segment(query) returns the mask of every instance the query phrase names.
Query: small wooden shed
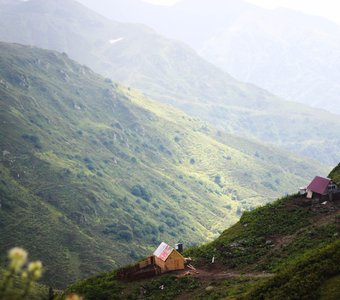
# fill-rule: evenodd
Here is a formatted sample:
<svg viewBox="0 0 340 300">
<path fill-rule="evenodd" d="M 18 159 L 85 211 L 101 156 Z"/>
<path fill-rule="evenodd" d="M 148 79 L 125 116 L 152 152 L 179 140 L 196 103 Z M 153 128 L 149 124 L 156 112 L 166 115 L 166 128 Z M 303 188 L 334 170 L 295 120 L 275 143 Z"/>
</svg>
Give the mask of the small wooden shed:
<svg viewBox="0 0 340 300">
<path fill-rule="evenodd" d="M 159 267 L 163 273 L 170 271 L 179 270 L 183 270 L 185 267 L 185 258 L 177 251 L 174 248 L 163 242 L 162 242 L 155 251 L 154 254 L 154 261 L 155 265 Z"/>
</svg>

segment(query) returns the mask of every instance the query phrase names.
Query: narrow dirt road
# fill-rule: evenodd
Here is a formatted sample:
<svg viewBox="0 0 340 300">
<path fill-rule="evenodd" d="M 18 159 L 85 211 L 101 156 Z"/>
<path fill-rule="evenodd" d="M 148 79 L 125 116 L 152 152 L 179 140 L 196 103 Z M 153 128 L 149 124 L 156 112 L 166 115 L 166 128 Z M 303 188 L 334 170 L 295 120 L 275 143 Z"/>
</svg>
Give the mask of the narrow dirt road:
<svg viewBox="0 0 340 300">
<path fill-rule="evenodd" d="M 228 270 L 222 270 L 218 268 L 213 269 L 195 269 L 197 270 L 187 269 L 176 274 L 180 277 L 185 276 L 191 276 L 197 278 L 201 281 L 202 288 L 207 288 L 211 283 L 211 282 L 230 279 L 239 277 L 254 278 L 268 278 L 274 276 L 274 273 L 256 272 L 240 272 Z M 193 292 L 184 294 L 179 296 L 174 299 L 178 300 L 186 300 L 191 299 L 196 293 L 195 291 Z"/>
<path fill-rule="evenodd" d="M 249 272 L 251 273 L 245 272 L 227 271 L 215 270 L 199 269 L 195 270 L 187 269 L 177 274 L 179 275 L 177 276 L 192 276 L 200 279 L 203 281 L 219 280 L 243 276 L 243 277 L 258 278 L 262 278 L 271 277 L 275 274 L 271 273 L 259 272 Z"/>
</svg>

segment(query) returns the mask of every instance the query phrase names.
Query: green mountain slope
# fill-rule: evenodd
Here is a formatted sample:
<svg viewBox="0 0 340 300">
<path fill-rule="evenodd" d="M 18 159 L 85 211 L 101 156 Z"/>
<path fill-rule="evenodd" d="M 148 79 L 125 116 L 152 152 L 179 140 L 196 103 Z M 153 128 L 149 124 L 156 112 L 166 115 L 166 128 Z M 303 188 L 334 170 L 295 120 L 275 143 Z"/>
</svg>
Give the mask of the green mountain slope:
<svg viewBox="0 0 340 300">
<path fill-rule="evenodd" d="M 102 299 L 138 299 L 140 285 L 146 289 L 146 299 L 194 299 L 338 299 L 340 292 L 339 284 L 340 242 L 339 237 L 340 203 L 339 199 L 325 204 L 312 204 L 310 200 L 298 195 L 293 195 L 280 199 L 274 203 L 258 208 L 251 212 L 245 212 L 238 223 L 223 232 L 220 237 L 210 243 L 199 247 L 188 249 L 185 254 L 192 258 L 197 271 L 191 272 L 191 276 L 183 276 L 187 270 L 179 274 L 162 276 L 147 280 L 129 283 L 117 280 L 114 272 L 100 275 L 77 283 L 71 286 L 66 290 L 66 294 L 72 291 L 84 295 L 90 299 L 96 299 L 92 296 L 94 292 L 103 295 Z M 161 284 L 165 285 L 164 292 L 158 288 Z M 215 257 L 215 263 L 211 263 L 212 257 Z"/>
<path fill-rule="evenodd" d="M 225 262 L 232 268 L 234 264 L 240 267 L 240 261 L 233 262 L 233 251 L 224 251 L 224 246 L 233 243 L 238 244 L 238 242 L 244 243 L 248 236 L 252 238 L 249 246 L 260 251 L 257 256 L 256 251 L 246 251 L 244 244 L 242 248 L 245 255 L 236 255 L 236 259 L 244 260 L 245 265 L 256 268 L 260 266 L 257 259 L 256 265 L 252 265 L 252 261 L 248 259 L 247 255 L 254 255 L 261 258 L 265 252 L 270 250 L 270 255 L 265 257 L 269 259 L 265 264 L 268 268 L 268 261 L 276 260 L 280 261 L 280 256 L 274 257 L 271 249 L 273 245 L 278 243 L 281 246 L 285 246 L 294 241 L 301 239 L 301 245 L 291 250 L 304 250 L 301 248 L 302 244 L 305 250 L 310 246 L 304 238 L 310 239 L 317 243 L 321 242 L 320 241 L 315 234 L 311 234 L 310 230 L 326 230 L 322 233 L 327 233 L 326 227 L 329 229 L 329 235 L 323 234 L 319 234 L 322 239 L 326 237 L 337 238 L 337 235 L 332 236 L 338 229 L 335 225 L 340 204 L 339 201 L 329 202 L 327 206 L 318 205 L 312 205 L 311 201 L 300 195 L 294 195 L 285 197 L 267 205 L 258 208 L 250 212 L 244 212 L 239 222 L 232 227 L 224 231 L 215 241 L 200 248 L 198 248 L 198 252 L 204 253 L 211 252 L 207 256 L 213 255 L 211 251 L 217 251 L 221 256 L 221 262 Z M 328 176 L 334 180 L 338 172 L 339 165 L 332 170 Z M 275 248 L 275 255 L 279 255 L 279 252 L 286 249 L 279 250 Z M 266 245 L 263 245 L 264 239 L 268 239 Z M 287 236 L 291 238 L 285 242 L 284 239 Z M 254 247 L 257 242 L 259 247 Z M 327 239 L 322 242 L 329 242 Z M 290 259 L 293 258 L 291 252 Z M 306 232 L 307 236 L 303 236 Z M 285 214 L 289 212 L 288 216 Z"/>
<path fill-rule="evenodd" d="M 257 287 L 246 296 L 245 299 L 329 299 L 338 299 L 340 295 L 339 281 L 340 277 L 339 267 L 340 261 L 340 239 L 321 249 L 306 252 L 302 258 L 294 263 L 295 265 L 285 269 L 273 278 Z"/>
<path fill-rule="evenodd" d="M 229 268 L 233 268 L 251 270 L 265 270 L 273 272 L 279 270 L 285 265 L 297 258 L 305 251 L 322 246 L 326 245 L 334 240 L 338 239 L 336 222 L 339 211 L 339 203 L 329 203 L 325 206 L 319 205 L 315 207 L 311 207 L 311 201 L 306 201 L 304 197 L 293 196 L 283 198 L 272 204 L 268 204 L 251 212 L 245 212 L 238 223 L 225 231 L 213 242 L 197 249 L 193 250 L 191 254 L 197 256 L 197 260 L 203 265 L 211 261 L 211 257 L 215 255 L 217 260 L 222 264 Z"/>
<path fill-rule="evenodd" d="M 329 179 L 330 178 L 337 183 L 340 183 L 340 162 L 339 165 L 333 169 L 329 175 Z"/>
<path fill-rule="evenodd" d="M 66 52 L 72 58 L 93 68 L 103 75 L 138 89 L 155 100 L 172 104 L 192 115 L 210 122 L 224 131 L 268 143 L 272 143 L 304 156 L 311 157 L 330 165 L 338 162 L 340 149 L 339 141 L 340 123 L 339 118 L 324 111 L 309 108 L 300 104 L 284 101 L 257 87 L 237 81 L 201 58 L 192 50 L 182 43 L 166 39 L 144 26 L 120 23 L 105 19 L 73 1 L 32 0 L 30 1 L 0 1 L 0 39 L 9 42 L 17 42 Z"/>
<path fill-rule="evenodd" d="M 172 243 L 179 241 L 191 245 L 210 239 L 238 219 L 241 212 L 273 199 L 279 194 L 289 192 L 304 184 L 315 174 L 322 174 L 326 170 L 318 165 L 276 150 L 220 133 L 174 109 L 154 103 L 133 92 L 95 74 L 91 70 L 72 61 L 64 54 L 13 44 L 0 43 L 0 149 L 1 153 L 0 210 L 0 252 L 4 253 L 13 246 L 18 245 L 27 249 L 34 258 L 42 259 L 47 266 L 44 282 L 59 287 L 80 277 L 122 265 L 150 252 L 162 239 Z"/>
</svg>

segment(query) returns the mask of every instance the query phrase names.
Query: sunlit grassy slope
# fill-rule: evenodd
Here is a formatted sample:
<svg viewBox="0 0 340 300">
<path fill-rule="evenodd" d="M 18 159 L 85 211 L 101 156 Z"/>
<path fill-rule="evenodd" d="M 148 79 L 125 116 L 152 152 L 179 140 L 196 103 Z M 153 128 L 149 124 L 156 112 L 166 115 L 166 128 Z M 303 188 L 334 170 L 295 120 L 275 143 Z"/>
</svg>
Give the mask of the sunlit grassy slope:
<svg viewBox="0 0 340 300">
<path fill-rule="evenodd" d="M 0 175 L 0 253 L 4 254 L 12 245 L 24 246 L 33 258 L 42 259 L 46 267 L 45 282 L 54 286 L 61 286 L 80 277 L 122 265 L 151 252 L 162 239 L 170 243 L 181 241 L 188 245 L 207 241 L 237 220 L 243 211 L 273 199 L 280 194 L 293 191 L 305 184 L 316 174 L 322 174 L 326 171 L 317 164 L 288 154 L 273 148 L 268 148 L 224 134 L 172 108 L 157 104 L 132 91 L 95 74 L 91 70 L 72 61 L 65 54 L 14 44 L 0 43 Z"/>
<path fill-rule="evenodd" d="M 312 109 L 300 104 L 285 101 L 255 86 L 239 82 L 204 60 L 185 44 L 165 38 L 143 25 L 120 23 L 108 20 L 72 0 L 35 0 L 33 1 L 0 1 L 0 40 L 10 42 L 17 42 L 65 52 L 72 58 L 89 66 L 103 75 L 138 89 L 156 101 L 173 104 L 191 115 L 210 122 L 224 131 L 249 138 L 256 139 L 262 143 L 271 143 L 299 154 L 316 159 L 328 165 L 338 163 L 340 150 L 339 140 L 340 122 L 339 117 L 318 109 Z"/>
</svg>

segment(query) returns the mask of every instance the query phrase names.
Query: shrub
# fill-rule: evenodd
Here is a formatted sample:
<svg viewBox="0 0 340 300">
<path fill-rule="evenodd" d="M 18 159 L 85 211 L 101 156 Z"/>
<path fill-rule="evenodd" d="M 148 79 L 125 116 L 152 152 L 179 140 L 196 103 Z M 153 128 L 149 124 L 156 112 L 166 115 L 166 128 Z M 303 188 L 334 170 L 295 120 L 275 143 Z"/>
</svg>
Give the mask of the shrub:
<svg viewBox="0 0 340 300">
<path fill-rule="evenodd" d="M 159 225 L 158 230 L 160 231 L 158 232 L 164 233 L 165 231 L 165 226 L 163 225 Z"/>
<path fill-rule="evenodd" d="M 131 241 L 133 239 L 133 235 L 130 231 L 126 230 L 122 230 L 118 232 L 118 235 L 120 239 L 127 241 Z"/>
<path fill-rule="evenodd" d="M 219 185 L 221 184 L 221 176 L 220 175 L 216 175 L 214 178 L 214 182 Z"/>
<path fill-rule="evenodd" d="M 41 145 L 39 137 L 35 135 L 25 134 L 24 135 L 23 133 L 22 138 L 25 140 L 30 142 L 35 148 L 40 149 L 42 148 L 42 145 Z"/>
<path fill-rule="evenodd" d="M 149 202 L 150 200 L 151 202 L 151 197 L 152 197 L 150 192 L 142 186 L 138 184 L 139 185 L 134 185 L 131 189 L 131 194 L 132 194 L 137 197 L 139 197 Z"/>
<path fill-rule="evenodd" d="M 238 206 L 236 213 L 239 217 L 242 213 L 242 209 L 239 207 Z"/>
<path fill-rule="evenodd" d="M 87 164 L 87 168 L 91 171 L 94 171 L 95 169 L 94 165 L 92 164 Z"/>
<path fill-rule="evenodd" d="M 92 160 L 88 157 L 86 157 L 82 160 L 86 163 L 92 163 Z"/>
</svg>

